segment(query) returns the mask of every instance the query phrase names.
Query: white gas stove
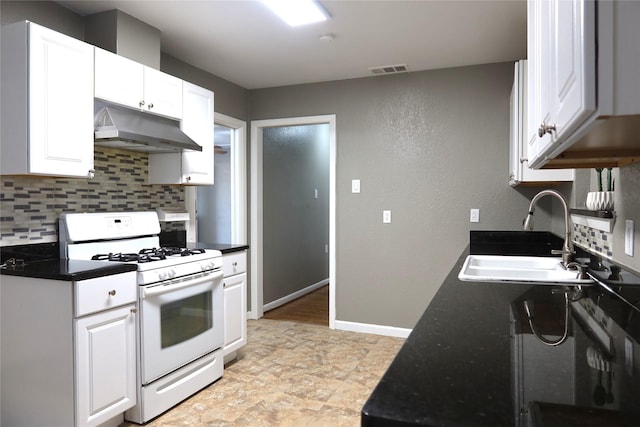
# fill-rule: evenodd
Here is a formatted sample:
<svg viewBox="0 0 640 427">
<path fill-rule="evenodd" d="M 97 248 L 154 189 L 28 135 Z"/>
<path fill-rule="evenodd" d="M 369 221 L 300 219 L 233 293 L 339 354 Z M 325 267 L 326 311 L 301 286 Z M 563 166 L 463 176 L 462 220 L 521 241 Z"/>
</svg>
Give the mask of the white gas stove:
<svg viewBox="0 0 640 427">
<path fill-rule="evenodd" d="M 222 376 L 223 371 L 224 311 L 222 276 L 222 256 L 219 251 L 206 249 L 162 248 L 159 242 L 160 224 L 156 211 L 143 212 L 62 214 L 60 218 L 60 258 L 133 263 L 137 264 L 137 282 L 139 286 L 138 311 L 138 374 L 139 384 L 137 405 L 125 414 L 126 419 L 139 423 L 145 423 Z"/>
</svg>

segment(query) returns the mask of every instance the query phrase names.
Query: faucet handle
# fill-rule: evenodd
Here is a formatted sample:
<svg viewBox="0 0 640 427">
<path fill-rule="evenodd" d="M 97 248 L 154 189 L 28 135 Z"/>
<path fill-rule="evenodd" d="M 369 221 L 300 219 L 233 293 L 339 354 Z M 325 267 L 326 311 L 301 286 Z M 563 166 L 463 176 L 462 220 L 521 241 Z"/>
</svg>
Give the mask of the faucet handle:
<svg viewBox="0 0 640 427">
<path fill-rule="evenodd" d="M 577 269 L 578 271 L 577 275 L 577 279 L 582 280 L 589 279 L 589 278 L 586 273 L 586 269 L 588 268 L 588 265 L 579 263 L 580 262 L 571 262 L 566 265 L 567 270 L 568 269 Z"/>
</svg>

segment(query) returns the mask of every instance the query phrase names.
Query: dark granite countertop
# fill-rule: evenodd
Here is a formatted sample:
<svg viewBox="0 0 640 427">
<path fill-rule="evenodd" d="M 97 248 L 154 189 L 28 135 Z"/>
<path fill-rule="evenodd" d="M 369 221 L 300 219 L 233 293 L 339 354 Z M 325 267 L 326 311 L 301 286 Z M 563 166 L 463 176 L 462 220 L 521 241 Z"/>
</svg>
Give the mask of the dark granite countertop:
<svg viewBox="0 0 640 427">
<path fill-rule="evenodd" d="M 118 263 L 109 263 L 98 261 L 70 260 L 62 259 L 51 259 L 49 260 L 29 261 L 19 265 L 14 268 L 8 268 L 4 267 L 0 269 L 2 275 L 18 276 L 34 278 L 57 280 L 62 281 L 78 281 L 138 270 L 136 264 Z"/>
<path fill-rule="evenodd" d="M 187 248 L 210 249 L 219 250 L 223 255 L 225 254 L 242 251 L 247 249 L 250 247 L 245 244 L 235 244 L 217 243 L 199 242 L 194 243 L 187 243 Z"/>
<path fill-rule="evenodd" d="M 179 230 L 181 231 L 160 232 L 160 242 L 162 246 L 167 246 L 186 247 L 190 249 L 208 249 L 219 250 L 223 255 L 229 253 L 237 252 L 248 249 L 250 245 L 242 244 L 237 244 L 213 242 L 207 242 L 199 241 L 195 243 L 186 241 L 186 231 Z"/>
<path fill-rule="evenodd" d="M 627 285 L 615 288 L 616 294 L 596 286 L 586 287 L 584 298 L 571 303 L 567 341 L 557 346 L 544 345 L 533 333 L 524 310 L 524 300 L 529 301 L 534 308 L 533 324 L 536 331 L 547 338 L 562 337 L 564 330 L 564 294 L 561 287 L 514 284 L 463 282 L 456 277 L 469 252 L 469 247 L 461 255 L 387 371 L 362 409 L 362 426 L 540 426 L 640 426 L 640 310 L 627 303 L 640 301 L 640 286 Z M 471 247 L 478 248 L 472 237 Z"/>
<path fill-rule="evenodd" d="M 113 263 L 107 263 L 99 261 L 92 261 L 59 259 L 59 246 L 57 242 L 49 243 L 9 246 L 0 248 L 0 258 L 3 264 L 16 265 L 10 268 L 4 267 L 0 268 L 0 275 L 6 275 L 66 281 L 78 281 L 138 270 L 136 264 Z"/>
</svg>

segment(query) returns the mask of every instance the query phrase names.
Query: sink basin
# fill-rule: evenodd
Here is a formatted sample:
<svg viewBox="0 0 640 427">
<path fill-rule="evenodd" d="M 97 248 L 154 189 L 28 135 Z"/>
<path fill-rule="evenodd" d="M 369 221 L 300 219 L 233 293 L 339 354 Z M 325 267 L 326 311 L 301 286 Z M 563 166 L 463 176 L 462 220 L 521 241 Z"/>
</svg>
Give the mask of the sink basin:
<svg viewBox="0 0 640 427">
<path fill-rule="evenodd" d="M 592 279 L 577 279 L 577 270 L 565 270 L 561 264 L 561 258 L 557 257 L 506 256 L 494 255 L 469 255 L 466 259 L 460 272 L 458 278 L 463 281 L 516 283 L 531 284 L 549 284 L 586 285 L 593 284 Z"/>
</svg>

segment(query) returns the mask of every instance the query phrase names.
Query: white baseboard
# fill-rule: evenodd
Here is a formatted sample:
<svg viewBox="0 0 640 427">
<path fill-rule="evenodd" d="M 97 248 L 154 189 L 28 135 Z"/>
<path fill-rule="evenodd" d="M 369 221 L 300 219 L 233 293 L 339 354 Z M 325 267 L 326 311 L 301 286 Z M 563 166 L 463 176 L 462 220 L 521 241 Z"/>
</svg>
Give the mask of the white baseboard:
<svg viewBox="0 0 640 427">
<path fill-rule="evenodd" d="M 323 280 L 293 293 L 274 301 L 264 305 L 262 310 L 265 312 L 269 311 L 296 299 L 301 297 L 326 285 L 330 282 L 328 278 Z"/>
<path fill-rule="evenodd" d="M 406 338 L 408 337 L 412 330 L 412 329 L 370 324 L 336 320 L 335 323 L 335 329 L 340 330 L 365 333 L 387 336 Z"/>
</svg>

